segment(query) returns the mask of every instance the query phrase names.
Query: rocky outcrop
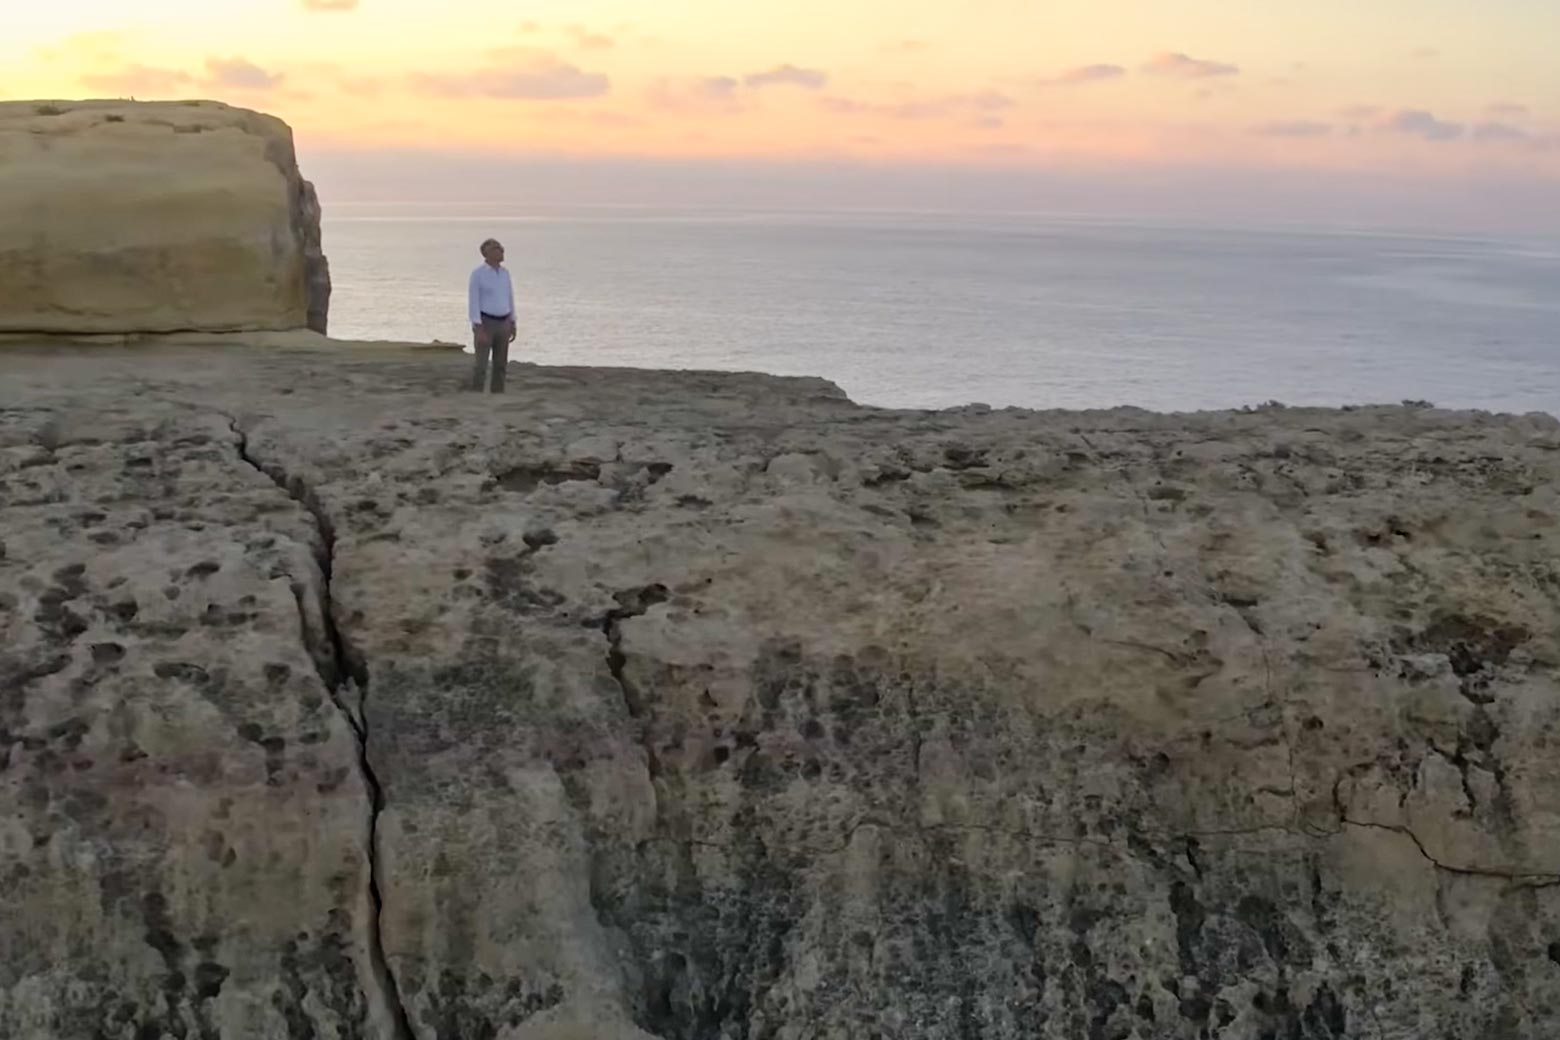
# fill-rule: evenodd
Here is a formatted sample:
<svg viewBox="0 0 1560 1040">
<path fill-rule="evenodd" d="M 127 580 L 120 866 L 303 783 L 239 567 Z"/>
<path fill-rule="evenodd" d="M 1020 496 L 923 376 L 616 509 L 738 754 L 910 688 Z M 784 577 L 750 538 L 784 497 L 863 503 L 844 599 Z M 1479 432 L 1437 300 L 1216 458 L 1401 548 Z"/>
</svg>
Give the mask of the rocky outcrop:
<svg viewBox="0 0 1560 1040">
<path fill-rule="evenodd" d="M 16 349 L 0 354 L 0 791 L 0 1034 L 13 1037 L 758 1038 L 1538 1038 L 1560 1030 L 1560 770 L 1551 751 L 1560 704 L 1560 565 L 1556 561 L 1560 423 L 1396 407 L 1197 414 L 881 411 L 853 406 L 825 383 L 742 375 L 521 368 L 501 402 L 455 392 L 464 364 L 389 350 L 265 353 L 184 348 L 139 353 Z"/>
<path fill-rule="evenodd" d="M 272 117 L 212 102 L 89 102 L 0 102 L 0 333 L 97 334 L 325 329 L 330 288 L 328 268 L 320 246 L 319 209 L 312 186 L 299 175 L 289 127 Z"/>
</svg>

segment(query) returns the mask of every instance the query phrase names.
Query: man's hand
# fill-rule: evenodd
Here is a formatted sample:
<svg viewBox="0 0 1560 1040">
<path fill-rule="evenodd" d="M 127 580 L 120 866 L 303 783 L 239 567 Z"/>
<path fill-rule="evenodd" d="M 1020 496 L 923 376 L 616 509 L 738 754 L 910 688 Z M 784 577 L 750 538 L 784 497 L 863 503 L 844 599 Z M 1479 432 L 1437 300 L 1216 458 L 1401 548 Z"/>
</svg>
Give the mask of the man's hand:
<svg viewBox="0 0 1560 1040">
<path fill-rule="evenodd" d="M 483 324 L 476 324 L 472 326 L 476 344 L 480 346 L 490 346 L 490 336 L 486 328 Z"/>
<path fill-rule="evenodd" d="M 507 336 L 507 343 L 513 343 L 517 337 L 517 324 L 515 319 L 512 315 L 506 324 Z"/>
</svg>

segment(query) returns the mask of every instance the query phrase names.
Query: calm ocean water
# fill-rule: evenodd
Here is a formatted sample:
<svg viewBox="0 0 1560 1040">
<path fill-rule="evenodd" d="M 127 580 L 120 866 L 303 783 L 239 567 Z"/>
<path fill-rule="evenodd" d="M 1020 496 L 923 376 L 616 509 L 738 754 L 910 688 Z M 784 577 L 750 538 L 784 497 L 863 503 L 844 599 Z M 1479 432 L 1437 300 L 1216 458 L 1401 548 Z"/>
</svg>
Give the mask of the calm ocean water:
<svg viewBox="0 0 1560 1040">
<path fill-rule="evenodd" d="M 1276 399 L 1292 405 L 1430 400 L 1442 406 L 1560 413 L 1560 241 L 1369 233 L 1204 229 L 1064 218 L 582 211 L 536 217 L 336 204 L 323 229 L 333 272 L 332 333 L 343 338 L 467 341 L 463 288 L 484 236 L 504 240 L 520 301 L 519 357 L 543 363 L 749 370 L 827 377 L 863 404 L 936 408 L 966 403 L 1075 408 L 1130 404 L 1163 411 L 1229 407 Z"/>
</svg>

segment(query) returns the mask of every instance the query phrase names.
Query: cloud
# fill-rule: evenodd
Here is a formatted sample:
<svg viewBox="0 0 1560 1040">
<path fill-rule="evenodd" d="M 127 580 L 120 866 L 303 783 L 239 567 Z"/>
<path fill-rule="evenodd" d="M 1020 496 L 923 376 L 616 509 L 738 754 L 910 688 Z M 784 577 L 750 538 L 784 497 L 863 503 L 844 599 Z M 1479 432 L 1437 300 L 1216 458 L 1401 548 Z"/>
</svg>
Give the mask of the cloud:
<svg viewBox="0 0 1560 1040">
<path fill-rule="evenodd" d="M 705 111 L 736 112 L 742 109 L 739 97 L 740 81 L 728 76 L 711 76 L 684 80 L 663 78 L 653 82 L 647 92 L 647 99 L 654 108 L 675 111 Z"/>
<path fill-rule="evenodd" d="M 1356 120 L 1373 118 L 1381 113 L 1381 107 L 1376 105 L 1354 105 L 1340 109 L 1338 114 L 1343 118 Z"/>
<path fill-rule="evenodd" d="M 753 88 L 760 88 L 773 85 L 793 85 L 807 89 L 820 89 L 828 83 L 828 75 L 820 70 L 803 68 L 790 64 L 783 64 L 767 71 L 748 75 L 743 79 L 746 85 Z"/>
<path fill-rule="evenodd" d="M 868 106 L 866 110 L 900 120 L 916 120 L 945 118 L 951 114 L 949 106 L 942 101 L 916 101 L 877 106 Z"/>
<path fill-rule="evenodd" d="M 1503 123 L 1491 121 L 1478 124 L 1473 129 L 1471 135 L 1474 140 L 1487 142 L 1508 141 L 1526 141 L 1530 139 L 1530 135 L 1522 129 Z"/>
<path fill-rule="evenodd" d="M 849 98 L 829 96 L 820 99 L 819 105 L 827 111 L 837 114 L 849 115 L 870 113 L 881 110 L 876 106 Z"/>
<path fill-rule="evenodd" d="M 1236 75 L 1240 72 L 1238 65 L 1227 63 L 1193 58 L 1183 53 L 1175 52 L 1167 52 L 1155 56 L 1142 66 L 1142 71 L 1157 75 L 1186 79 L 1195 79 L 1219 76 Z"/>
<path fill-rule="evenodd" d="M 579 25 L 570 25 L 564 29 L 572 38 L 576 47 L 587 50 L 598 50 L 611 49 L 616 45 L 614 39 L 603 34 L 594 33 Z"/>
<path fill-rule="evenodd" d="M 1012 107 L 1015 103 L 1011 97 L 995 91 L 986 91 L 974 94 L 954 95 L 944 99 L 944 104 L 951 108 L 966 109 L 988 112 L 1001 111 Z"/>
<path fill-rule="evenodd" d="M 1487 105 L 1484 112 L 1495 117 L 1522 118 L 1531 114 L 1530 109 L 1524 105 L 1505 102 L 1498 102 Z"/>
<path fill-rule="evenodd" d="M 929 46 L 926 41 L 911 39 L 903 39 L 886 45 L 881 49 L 890 53 L 916 53 L 926 50 Z"/>
<path fill-rule="evenodd" d="M 1112 64 L 1099 63 L 1075 67 L 1063 71 L 1053 78 L 1041 81 L 1046 85 L 1069 85 L 1089 83 L 1119 78 L 1125 76 L 1127 71 L 1123 66 Z"/>
<path fill-rule="evenodd" d="M 1440 121 L 1428 111 L 1406 109 L 1397 111 L 1378 125 L 1378 129 L 1396 133 L 1417 136 L 1429 141 L 1446 141 L 1461 137 L 1465 129 L 1462 124 Z"/>
<path fill-rule="evenodd" d="M 921 120 L 945 118 L 968 118 L 972 125 L 990 126 L 998 113 L 1015 106 L 1014 98 L 994 91 L 986 91 L 972 94 L 952 95 L 938 98 L 886 103 L 869 102 L 843 97 L 831 96 L 820 99 L 819 106 L 832 113 L 842 115 L 872 115 L 901 120 Z"/>
<path fill-rule="evenodd" d="M 1432 47 L 1418 47 L 1410 52 L 1410 56 L 1416 59 L 1425 60 L 1435 59 L 1441 56 L 1441 52 L 1437 49 Z"/>
<path fill-rule="evenodd" d="M 208 58 L 206 65 L 208 75 L 204 81 L 206 85 L 228 89 L 264 91 L 277 87 L 283 80 L 283 74 L 270 72 L 245 59 L 236 57 L 226 59 Z"/>
<path fill-rule="evenodd" d="M 528 51 L 497 52 L 491 55 L 497 61 L 514 61 L 518 64 L 469 73 L 414 73 L 409 79 L 410 86 L 418 92 L 448 97 L 483 97 L 506 100 L 565 100 L 603 96 L 611 91 L 608 76 L 586 71 L 546 54 Z"/>
<path fill-rule="evenodd" d="M 193 82 L 193 77 L 186 72 L 137 64 L 130 64 L 111 72 L 87 74 L 80 77 L 80 82 L 89 87 L 119 96 L 164 95 L 178 92 L 180 88 Z"/>
<path fill-rule="evenodd" d="M 221 90 L 266 92 L 276 90 L 284 81 L 284 74 L 269 71 L 242 57 L 222 58 L 211 57 L 206 60 L 206 76 L 198 79 L 186 71 L 132 63 L 111 71 L 85 74 L 79 77 L 79 81 L 89 88 L 120 96 L 163 96 L 187 93 L 187 88 L 194 85 Z M 294 97 L 305 97 L 309 95 L 290 94 Z"/>
<path fill-rule="evenodd" d="M 693 89 L 699 96 L 714 99 L 722 100 L 734 98 L 739 84 L 735 78 L 726 76 L 706 77 L 695 82 Z"/>
<path fill-rule="evenodd" d="M 1031 154 L 1031 149 L 1024 144 L 1011 142 L 995 142 L 974 145 L 965 149 L 966 153 L 992 158 L 1013 158 L 1026 156 Z"/>
<path fill-rule="evenodd" d="M 1326 136 L 1332 132 L 1331 124 L 1321 122 L 1301 120 L 1281 120 L 1261 124 L 1252 128 L 1251 133 L 1263 136 L 1290 137 L 1311 137 Z"/>
<path fill-rule="evenodd" d="M 301 5 L 304 10 L 320 12 L 338 12 L 354 10 L 358 6 L 359 0 L 301 0 Z"/>
</svg>

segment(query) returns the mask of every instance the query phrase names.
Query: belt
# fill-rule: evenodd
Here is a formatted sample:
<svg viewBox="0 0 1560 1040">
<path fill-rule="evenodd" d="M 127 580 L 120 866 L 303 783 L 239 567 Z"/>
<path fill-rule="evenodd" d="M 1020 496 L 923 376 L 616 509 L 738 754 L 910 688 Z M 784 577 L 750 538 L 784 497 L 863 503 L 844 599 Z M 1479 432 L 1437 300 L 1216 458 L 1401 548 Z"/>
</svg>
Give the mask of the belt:
<svg viewBox="0 0 1560 1040">
<path fill-rule="evenodd" d="M 512 313 L 503 315 L 493 315 L 486 312 L 481 312 L 481 317 L 486 320 L 495 321 L 507 321 L 512 317 Z"/>
</svg>

